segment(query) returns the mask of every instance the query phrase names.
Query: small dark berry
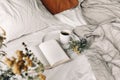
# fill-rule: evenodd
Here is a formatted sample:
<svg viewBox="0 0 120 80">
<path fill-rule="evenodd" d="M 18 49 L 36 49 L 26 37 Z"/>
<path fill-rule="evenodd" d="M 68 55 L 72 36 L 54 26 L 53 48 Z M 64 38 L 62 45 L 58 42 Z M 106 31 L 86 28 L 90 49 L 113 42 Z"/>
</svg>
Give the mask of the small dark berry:
<svg viewBox="0 0 120 80">
<path fill-rule="evenodd" d="M 28 51 L 28 48 L 25 48 L 26 51 Z"/>
<path fill-rule="evenodd" d="M 28 73 L 25 73 L 25 76 L 28 76 Z"/>
<path fill-rule="evenodd" d="M 25 45 L 24 41 L 23 43 L 22 41 L 22 45 Z"/>
</svg>

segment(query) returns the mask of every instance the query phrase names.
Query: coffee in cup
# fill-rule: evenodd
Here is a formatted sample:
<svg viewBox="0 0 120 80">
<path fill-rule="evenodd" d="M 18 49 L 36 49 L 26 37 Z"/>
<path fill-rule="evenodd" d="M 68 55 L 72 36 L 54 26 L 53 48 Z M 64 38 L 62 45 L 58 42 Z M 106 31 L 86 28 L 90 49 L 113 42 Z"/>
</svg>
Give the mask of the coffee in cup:
<svg viewBox="0 0 120 80">
<path fill-rule="evenodd" d="M 70 40 L 71 36 L 69 35 L 71 35 L 71 31 L 69 30 L 62 30 L 60 33 L 60 42 L 63 44 L 68 44 Z"/>
</svg>

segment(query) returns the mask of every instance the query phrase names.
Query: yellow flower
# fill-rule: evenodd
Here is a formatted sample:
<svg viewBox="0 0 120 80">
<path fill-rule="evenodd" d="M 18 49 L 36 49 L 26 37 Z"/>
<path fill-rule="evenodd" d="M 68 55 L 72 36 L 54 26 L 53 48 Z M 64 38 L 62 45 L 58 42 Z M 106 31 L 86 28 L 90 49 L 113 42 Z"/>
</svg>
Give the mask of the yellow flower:
<svg viewBox="0 0 120 80">
<path fill-rule="evenodd" d="M 78 46 L 75 46 L 73 49 L 73 51 L 77 53 L 78 55 L 79 53 Z"/>
<path fill-rule="evenodd" d="M 38 76 L 40 80 L 46 80 L 46 76 L 40 73 Z"/>
<path fill-rule="evenodd" d="M 19 63 L 15 63 L 12 68 L 13 73 L 15 74 L 19 74 L 20 76 L 21 72 L 21 69 L 19 65 L 17 64 Z"/>
<path fill-rule="evenodd" d="M 10 60 L 9 58 L 5 58 L 5 62 L 4 60 L 5 64 L 9 67 L 12 67 L 14 63 L 14 60 Z"/>
</svg>

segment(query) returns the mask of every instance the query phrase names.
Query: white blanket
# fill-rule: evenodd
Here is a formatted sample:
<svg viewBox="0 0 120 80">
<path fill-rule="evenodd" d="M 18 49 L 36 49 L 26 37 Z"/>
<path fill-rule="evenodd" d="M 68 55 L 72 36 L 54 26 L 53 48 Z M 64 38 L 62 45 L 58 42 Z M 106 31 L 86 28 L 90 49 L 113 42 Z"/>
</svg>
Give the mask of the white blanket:
<svg viewBox="0 0 120 80">
<path fill-rule="evenodd" d="M 89 58 L 89 60 L 91 63 L 93 69 L 96 76 L 97 80 L 120 80 L 120 45 L 120 10 L 120 0 L 83 0 L 83 2 L 81 4 L 83 12 L 83 14 L 88 23 L 92 24 L 93 25 L 88 25 L 76 28 L 75 31 L 79 36 L 83 37 L 88 36 L 92 36 L 88 38 L 89 44 L 91 45 L 89 49 L 84 52 Z"/>
<path fill-rule="evenodd" d="M 52 69 L 45 71 L 44 75 L 45 74 L 47 78 L 47 80 L 74 80 L 72 79 L 77 80 L 96 80 L 91 68 L 91 67 L 87 59 L 84 55 L 82 55 L 80 56 L 74 60 L 71 61 L 71 62 L 64 64 Z M 27 44 L 28 48 L 32 50 L 32 51 L 36 56 L 37 57 L 42 61 L 40 62 L 44 61 L 38 56 L 43 56 L 39 54 L 41 53 L 39 48 L 38 45 L 42 42 L 44 35 L 50 32 L 60 30 L 68 29 L 70 30 L 74 28 L 68 26 L 62 25 L 64 26 L 53 26 L 37 32 L 33 33 L 30 34 L 22 37 L 11 42 L 7 43 L 7 48 L 4 48 L 4 49 L 8 54 L 8 56 L 14 56 L 15 52 L 17 49 L 21 50 L 23 49 L 22 42 L 25 42 Z"/>
<path fill-rule="evenodd" d="M 81 3 L 82 9 L 83 14 L 86 19 L 88 22 L 88 23 L 93 24 L 98 24 L 104 22 L 104 21 L 112 19 L 118 17 L 116 18 L 120 17 L 120 7 L 119 9 L 120 5 L 119 1 L 120 1 L 120 0 L 82 0 L 84 1 Z"/>
<path fill-rule="evenodd" d="M 89 49 L 84 51 L 83 53 L 87 55 L 89 58 L 89 60 L 92 66 L 92 68 L 96 76 L 97 80 L 120 80 L 120 20 L 119 18 L 115 18 L 117 19 L 114 19 L 107 21 L 102 24 L 100 24 L 97 26 L 90 25 L 82 26 L 78 27 L 74 30 L 77 35 L 81 37 L 87 38 L 88 42 L 90 45 Z"/>
<path fill-rule="evenodd" d="M 78 55 L 80 56 L 76 57 L 76 59 L 72 60 L 72 61 L 65 64 L 63 64 L 50 70 L 47 70 L 45 73 L 46 77 L 47 75 L 47 80 L 96 80 L 96 79 L 94 75 L 90 65 L 86 56 L 84 55 Z"/>
</svg>

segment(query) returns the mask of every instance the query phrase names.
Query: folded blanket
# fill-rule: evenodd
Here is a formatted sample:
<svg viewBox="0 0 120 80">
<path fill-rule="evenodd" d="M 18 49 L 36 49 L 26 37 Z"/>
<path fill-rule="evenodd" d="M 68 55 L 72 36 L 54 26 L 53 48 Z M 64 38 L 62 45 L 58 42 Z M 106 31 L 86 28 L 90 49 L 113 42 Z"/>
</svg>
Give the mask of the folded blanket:
<svg viewBox="0 0 120 80">
<path fill-rule="evenodd" d="M 83 54 L 86 54 L 88 57 L 91 64 L 93 70 L 96 76 L 97 80 L 120 80 L 120 19 L 118 18 L 114 19 L 113 19 L 105 22 L 101 24 L 94 26 L 96 25 L 89 25 L 76 27 L 74 30 L 74 33 L 78 35 L 80 37 L 86 38 L 90 44 L 90 45 L 89 49 L 84 51 Z"/>
</svg>

